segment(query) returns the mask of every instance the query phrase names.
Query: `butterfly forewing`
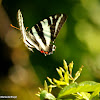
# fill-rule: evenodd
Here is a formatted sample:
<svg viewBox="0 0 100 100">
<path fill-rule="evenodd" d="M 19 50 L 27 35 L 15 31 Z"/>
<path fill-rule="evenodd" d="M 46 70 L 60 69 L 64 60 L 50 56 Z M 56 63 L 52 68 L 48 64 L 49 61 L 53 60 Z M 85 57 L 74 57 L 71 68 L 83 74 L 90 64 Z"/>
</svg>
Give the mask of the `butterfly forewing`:
<svg viewBox="0 0 100 100">
<path fill-rule="evenodd" d="M 52 16 L 53 25 L 52 23 L 50 27 L 51 33 L 51 41 L 53 42 L 56 38 L 61 28 L 65 21 L 67 17 L 65 14 L 59 14 Z"/>
<path fill-rule="evenodd" d="M 56 38 L 60 30 L 66 19 L 67 18 L 65 14 L 59 14 L 51 16 L 46 19 L 44 19 L 44 20 L 39 22 L 39 23 L 34 26 L 33 26 L 31 30 L 32 30 L 32 35 L 33 33 L 36 39 L 40 45 L 41 46 L 41 50 L 48 51 L 46 52 L 50 52 L 53 50 L 51 50 L 53 45 L 51 45 L 51 42 L 55 42 L 54 41 Z"/>
</svg>

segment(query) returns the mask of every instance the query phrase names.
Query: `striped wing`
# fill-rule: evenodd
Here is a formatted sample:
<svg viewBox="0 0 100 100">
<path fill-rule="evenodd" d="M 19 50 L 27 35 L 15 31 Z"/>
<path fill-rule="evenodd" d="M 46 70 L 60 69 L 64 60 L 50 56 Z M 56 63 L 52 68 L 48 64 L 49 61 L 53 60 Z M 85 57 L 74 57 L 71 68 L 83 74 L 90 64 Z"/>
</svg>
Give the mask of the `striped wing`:
<svg viewBox="0 0 100 100">
<path fill-rule="evenodd" d="M 55 15 L 51 17 L 51 15 L 48 19 L 48 22 L 50 26 L 51 38 L 51 42 L 53 42 L 56 38 L 62 26 L 66 20 L 67 16 L 64 14 L 58 14 L 56 15 Z M 51 21 L 51 22 L 50 23 L 50 21 Z"/>
<path fill-rule="evenodd" d="M 24 26 L 24 23 L 23 23 L 23 17 L 21 12 L 20 9 L 18 10 L 18 15 L 17 15 L 17 18 L 18 18 L 18 24 L 19 24 L 19 28 L 21 32 L 23 37 L 23 42 L 25 43 L 25 46 L 30 50 L 33 51 L 33 48 L 36 48 L 37 47 L 38 50 L 37 44 L 35 45 L 35 38 L 30 34 L 26 30 Z M 36 46 L 36 47 L 35 46 Z"/>
<path fill-rule="evenodd" d="M 59 14 L 51 16 L 46 19 L 44 19 L 44 20 L 39 22 L 39 23 L 32 27 L 30 31 L 28 32 L 34 37 L 36 42 L 37 42 L 39 46 L 38 50 L 42 53 L 51 55 L 49 54 L 53 53 L 54 50 L 55 52 L 55 45 L 53 45 L 54 41 L 56 38 L 59 32 L 67 17 L 65 14 Z"/>
<path fill-rule="evenodd" d="M 19 27 L 21 31 L 23 38 L 23 42 L 24 42 L 26 47 L 30 50 L 33 51 L 33 48 L 35 48 L 40 51 L 40 52 L 46 54 L 44 55 L 49 55 L 53 53 L 54 50 L 55 52 L 55 45 L 53 44 L 60 30 L 66 19 L 67 18 L 65 14 L 59 14 L 51 16 L 46 19 L 43 19 L 45 20 L 39 22 L 39 23 L 32 27 L 30 31 L 26 31 L 25 27 L 24 26 L 22 14 L 20 10 L 18 10 L 18 19 Z"/>
<path fill-rule="evenodd" d="M 18 20 L 19 28 L 23 36 L 27 35 L 26 34 L 26 31 L 24 26 L 23 19 L 20 9 L 18 11 L 18 17 L 17 15 Z"/>
</svg>

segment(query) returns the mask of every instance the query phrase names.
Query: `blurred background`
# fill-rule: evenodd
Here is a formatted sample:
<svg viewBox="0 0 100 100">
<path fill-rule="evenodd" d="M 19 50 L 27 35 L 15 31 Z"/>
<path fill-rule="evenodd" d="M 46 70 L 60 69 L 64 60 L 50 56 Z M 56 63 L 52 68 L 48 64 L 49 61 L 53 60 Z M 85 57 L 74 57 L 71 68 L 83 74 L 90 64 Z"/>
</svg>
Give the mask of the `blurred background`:
<svg viewBox="0 0 100 100">
<path fill-rule="evenodd" d="M 0 0 L 0 59 L 1 57 L 0 64 L 0 95 L 4 95 L 17 96 L 17 100 L 39 100 L 39 99 L 35 94 L 39 91 L 37 87 L 43 87 L 44 80 L 46 80 L 47 75 L 51 78 L 55 77 L 57 80 L 59 77 L 56 71 L 56 67 L 63 66 L 63 59 L 67 60 L 68 65 L 72 60 L 74 62 L 74 66 L 73 73 L 74 73 L 78 70 L 81 65 L 84 65 L 84 67 L 81 75 L 77 82 L 88 81 L 93 81 L 100 82 L 100 0 L 46 0 Z M 48 56 L 45 56 L 38 51 L 34 49 L 34 53 L 33 53 L 26 48 L 22 40 L 21 34 L 20 31 L 13 28 L 9 25 L 12 24 L 18 27 L 17 18 L 17 12 L 19 8 L 23 14 L 25 27 L 29 27 L 30 30 L 30 28 L 41 20 L 55 14 L 60 13 L 65 13 L 68 17 L 67 21 L 66 21 L 61 30 L 57 38 L 55 43 L 56 47 L 56 51 L 52 55 Z"/>
</svg>

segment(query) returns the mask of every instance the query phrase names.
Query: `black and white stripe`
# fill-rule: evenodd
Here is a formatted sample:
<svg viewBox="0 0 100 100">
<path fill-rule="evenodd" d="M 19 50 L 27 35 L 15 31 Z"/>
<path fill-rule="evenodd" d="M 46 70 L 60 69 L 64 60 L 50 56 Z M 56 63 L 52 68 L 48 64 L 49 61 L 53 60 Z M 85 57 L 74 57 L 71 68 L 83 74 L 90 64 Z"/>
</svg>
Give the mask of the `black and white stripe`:
<svg viewBox="0 0 100 100">
<path fill-rule="evenodd" d="M 41 21 L 30 29 L 31 30 L 27 32 L 24 27 L 23 20 L 23 18 L 20 10 L 18 10 L 18 20 L 20 29 L 23 35 L 23 40 L 25 44 L 28 48 L 28 50 L 29 48 L 32 52 L 34 47 L 35 48 L 46 55 L 49 55 L 53 53 L 54 50 L 55 52 L 55 45 L 53 45 L 54 41 L 56 38 L 59 32 L 67 17 L 65 14 L 58 14 L 51 16 L 46 19 L 45 19 L 42 21 Z"/>
</svg>

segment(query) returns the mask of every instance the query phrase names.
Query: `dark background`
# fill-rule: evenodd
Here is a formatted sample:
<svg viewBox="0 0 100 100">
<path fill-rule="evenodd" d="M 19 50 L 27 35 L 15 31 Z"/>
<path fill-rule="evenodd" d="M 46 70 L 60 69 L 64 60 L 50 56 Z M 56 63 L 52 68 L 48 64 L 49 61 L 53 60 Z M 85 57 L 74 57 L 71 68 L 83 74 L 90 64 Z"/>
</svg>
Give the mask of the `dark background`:
<svg viewBox="0 0 100 100">
<path fill-rule="evenodd" d="M 58 79 L 59 77 L 56 71 L 56 67 L 63 66 L 63 59 L 67 60 L 68 65 L 72 60 L 74 62 L 73 77 L 75 73 L 81 66 L 81 65 L 85 65 L 84 66 L 82 73 L 80 77 L 77 81 L 79 82 L 84 81 L 88 81 L 92 80 L 93 81 L 100 82 L 100 4 L 99 0 L 87 0 L 89 1 L 81 0 L 47 0 L 3 0 L 0 6 L 0 40 L 0 51 L 1 55 L 0 68 L 0 85 L 1 91 L 0 93 L 6 95 L 18 95 L 17 99 L 20 100 L 27 100 L 27 98 L 30 100 L 36 100 L 32 98 L 36 98 L 35 94 L 38 92 L 38 87 L 42 86 L 47 76 L 51 78 L 53 78 L 53 77 Z M 38 51 L 34 49 L 34 53 L 33 53 L 27 49 L 24 45 L 24 44 L 20 38 L 21 36 L 20 31 L 10 27 L 10 24 L 14 24 L 13 25 L 18 27 L 17 18 L 17 12 L 19 8 L 23 14 L 25 27 L 30 27 L 27 29 L 31 29 L 30 28 L 41 20 L 55 14 L 60 13 L 65 13 L 68 17 L 67 21 L 66 21 L 61 30 L 57 38 L 55 43 L 56 47 L 56 51 L 52 55 L 48 56 L 45 56 Z"/>
</svg>

